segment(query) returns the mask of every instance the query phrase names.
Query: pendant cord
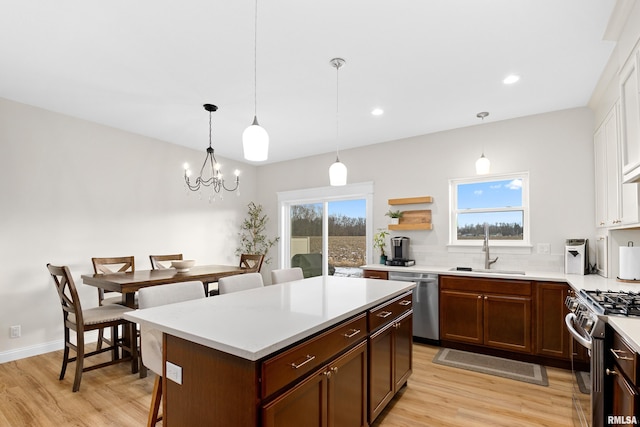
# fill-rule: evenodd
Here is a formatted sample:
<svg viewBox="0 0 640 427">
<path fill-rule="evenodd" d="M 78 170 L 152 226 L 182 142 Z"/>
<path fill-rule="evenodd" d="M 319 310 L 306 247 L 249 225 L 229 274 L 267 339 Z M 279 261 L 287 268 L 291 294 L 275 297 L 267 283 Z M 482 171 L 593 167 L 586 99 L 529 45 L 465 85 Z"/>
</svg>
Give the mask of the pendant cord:
<svg viewBox="0 0 640 427">
<path fill-rule="evenodd" d="M 337 66 L 336 67 L 336 159 L 338 159 L 339 151 L 339 73 L 340 65 L 339 65 Z"/>
<path fill-rule="evenodd" d="M 212 113 L 213 112 L 209 111 L 209 116 L 210 114 L 209 121 L 209 148 L 211 148 L 212 144 Z"/>
<path fill-rule="evenodd" d="M 255 5 L 254 28 L 254 116 L 258 117 L 257 116 L 257 36 L 258 14 L 258 0 L 255 0 Z"/>
</svg>

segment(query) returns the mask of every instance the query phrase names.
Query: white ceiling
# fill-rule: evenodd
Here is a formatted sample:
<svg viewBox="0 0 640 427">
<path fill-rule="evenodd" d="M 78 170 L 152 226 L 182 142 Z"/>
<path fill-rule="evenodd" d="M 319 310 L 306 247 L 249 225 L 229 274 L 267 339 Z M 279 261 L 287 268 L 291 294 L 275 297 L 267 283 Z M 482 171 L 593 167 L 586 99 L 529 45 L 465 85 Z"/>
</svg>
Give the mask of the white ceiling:
<svg viewBox="0 0 640 427">
<path fill-rule="evenodd" d="M 339 149 L 343 149 L 478 124 L 477 112 L 490 111 L 487 122 L 586 105 L 615 44 L 602 39 L 616 0 L 259 0 L 258 9 L 257 84 L 258 119 L 271 138 L 268 163 L 336 151 L 336 70 L 328 64 L 331 58 L 342 57 L 348 62 L 340 71 Z M 208 114 L 201 105 L 212 102 L 220 108 L 213 116 L 213 145 L 218 155 L 242 161 L 242 131 L 252 122 L 254 111 L 254 0 L 115 0 L 98 2 L 83 0 L 0 0 L 0 97 L 21 102 L 204 151 L 208 143 Z M 501 80 L 511 72 L 521 76 L 521 81 L 508 87 Z M 375 107 L 383 108 L 386 114 L 376 117 L 369 113 Z"/>
</svg>

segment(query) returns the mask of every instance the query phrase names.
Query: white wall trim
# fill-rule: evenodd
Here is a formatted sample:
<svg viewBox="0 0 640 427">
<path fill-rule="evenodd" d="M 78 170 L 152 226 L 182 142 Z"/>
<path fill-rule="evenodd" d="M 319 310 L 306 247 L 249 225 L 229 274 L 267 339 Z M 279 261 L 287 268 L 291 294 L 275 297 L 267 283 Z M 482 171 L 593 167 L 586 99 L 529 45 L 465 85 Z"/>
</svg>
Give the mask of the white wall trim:
<svg viewBox="0 0 640 427">
<path fill-rule="evenodd" d="M 0 352 L 0 363 L 4 363 L 25 358 L 39 355 L 55 351 L 62 350 L 64 347 L 64 339 L 38 344 L 32 346 L 20 348 L 2 352 Z"/>
</svg>

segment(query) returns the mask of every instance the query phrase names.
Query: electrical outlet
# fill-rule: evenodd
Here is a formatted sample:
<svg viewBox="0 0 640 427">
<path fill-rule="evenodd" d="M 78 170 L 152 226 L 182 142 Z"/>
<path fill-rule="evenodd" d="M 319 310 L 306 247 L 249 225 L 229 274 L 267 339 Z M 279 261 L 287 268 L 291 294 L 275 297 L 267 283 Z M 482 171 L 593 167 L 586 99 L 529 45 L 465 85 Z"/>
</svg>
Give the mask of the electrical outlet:
<svg viewBox="0 0 640 427">
<path fill-rule="evenodd" d="M 21 326 L 19 325 L 15 325 L 10 327 L 10 338 L 20 338 L 21 336 Z"/>
<path fill-rule="evenodd" d="M 179 366 L 172 363 L 168 361 L 166 361 L 166 375 L 167 379 L 169 379 L 181 385 L 182 383 L 182 367 Z"/>
<path fill-rule="evenodd" d="M 550 244 L 548 243 L 538 243 L 537 246 L 537 253 L 540 254 L 550 254 Z"/>
</svg>

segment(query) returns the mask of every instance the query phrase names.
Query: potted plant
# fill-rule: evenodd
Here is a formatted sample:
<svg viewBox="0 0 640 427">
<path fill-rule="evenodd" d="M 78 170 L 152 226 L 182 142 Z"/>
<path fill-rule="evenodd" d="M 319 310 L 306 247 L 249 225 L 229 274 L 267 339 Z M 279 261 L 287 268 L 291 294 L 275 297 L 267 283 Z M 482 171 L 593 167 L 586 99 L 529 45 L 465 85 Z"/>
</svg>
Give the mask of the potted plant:
<svg viewBox="0 0 640 427">
<path fill-rule="evenodd" d="M 240 227 L 240 245 L 236 250 L 236 255 L 249 254 L 256 254 L 265 256 L 263 263 L 267 264 L 271 261 L 266 255 L 270 248 L 278 242 L 279 237 L 269 239 L 265 232 L 268 219 L 267 215 L 262 213 L 262 205 L 257 205 L 253 202 L 249 202 L 247 216 Z"/>
<path fill-rule="evenodd" d="M 373 239 L 373 245 L 374 249 L 379 249 L 380 253 L 380 264 L 385 264 L 387 259 L 384 249 L 386 245 L 386 238 L 390 233 L 383 229 L 378 229 L 378 232 L 374 234 Z"/>
<path fill-rule="evenodd" d="M 391 219 L 391 224 L 397 224 L 399 223 L 399 219 L 403 216 L 403 212 L 399 210 L 395 211 L 393 211 L 390 209 L 385 215 L 390 217 Z"/>
</svg>

